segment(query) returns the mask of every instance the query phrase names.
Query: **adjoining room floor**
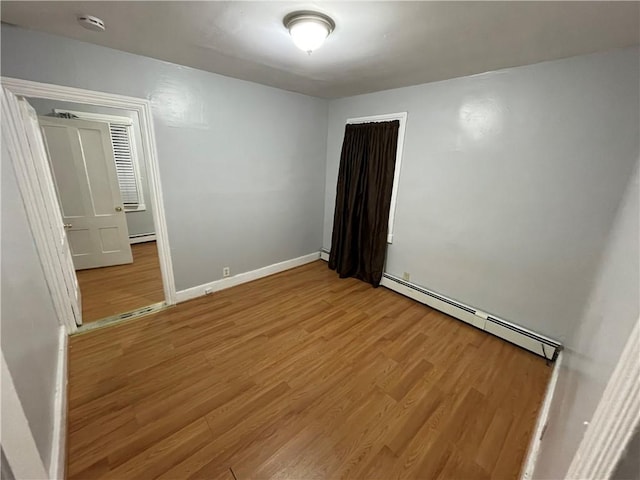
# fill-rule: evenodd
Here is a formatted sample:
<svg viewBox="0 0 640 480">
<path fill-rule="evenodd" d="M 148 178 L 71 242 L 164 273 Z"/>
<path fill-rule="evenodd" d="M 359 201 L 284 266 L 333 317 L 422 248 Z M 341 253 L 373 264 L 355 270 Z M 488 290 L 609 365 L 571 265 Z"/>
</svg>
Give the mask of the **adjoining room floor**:
<svg viewBox="0 0 640 480">
<path fill-rule="evenodd" d="M 134 262 L 130 264 L 76 271 L 82 297 L 82 307 L 83 323 L 91 322 L 147 306 L 156 303 L 164 301 L 164 293 L 156 241 L 131 245 Z"/>
<path fill-rule="evenodd" d="M 181 478 L 232 479 L 231 469 L 238 480 L 266 478 L 325 479 L 334 478 L 513 479 L 518 477 L 552 368 L 539 357 L 384 288 L 375 289 L 355 279 L 340 279 L 321 261 L 197 299 L 127 323 L 70 338 L 68 478 Z"/>
</svg>

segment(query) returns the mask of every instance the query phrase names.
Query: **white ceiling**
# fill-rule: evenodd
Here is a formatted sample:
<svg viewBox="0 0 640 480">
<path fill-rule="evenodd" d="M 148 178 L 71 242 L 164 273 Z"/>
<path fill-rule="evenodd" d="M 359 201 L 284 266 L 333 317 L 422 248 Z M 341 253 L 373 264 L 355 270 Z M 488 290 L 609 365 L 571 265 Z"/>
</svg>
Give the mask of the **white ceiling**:
<svg viewBox="0 0 640 480">
<path fill-rule="evenodd" d="M 640 43 L 640 2 L 331 2 L 1 2 L 1 15 L 5 22 L 209 71 L 320 97 L 339 97 L 435 81 L 509 67 L 633 45 Z M 329 15 L 336 21 L 336 28 L 321 48 L 309 56 L 295 47 L 282 24 L 282 18 L 289 12 L 303 9 L 317 10 Z M 104 20 L 108 31 L 101 33 L 85 30 L 76 21 L 77 14 L 92 14 Z"/>
</svg>

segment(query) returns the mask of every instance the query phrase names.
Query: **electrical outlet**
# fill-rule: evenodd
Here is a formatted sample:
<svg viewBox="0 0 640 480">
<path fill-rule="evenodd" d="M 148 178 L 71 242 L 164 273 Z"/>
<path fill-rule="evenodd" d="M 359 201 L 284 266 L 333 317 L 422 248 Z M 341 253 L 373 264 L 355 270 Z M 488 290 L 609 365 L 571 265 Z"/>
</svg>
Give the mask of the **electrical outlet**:
<svg viewBox="0 0 640 480">
<path fill-rule="evenodd" d="M 408 272 L 404 272 L 403 275 L 403 280 L 408 281 L 410 281 L 410 273 Z"/>
<path fill-rule="evenodd" d="M 230 268 L 228 267 L 224 267 L 223 270 L 223 277 L 229 277 L 230 275 Z"/>
</svg>

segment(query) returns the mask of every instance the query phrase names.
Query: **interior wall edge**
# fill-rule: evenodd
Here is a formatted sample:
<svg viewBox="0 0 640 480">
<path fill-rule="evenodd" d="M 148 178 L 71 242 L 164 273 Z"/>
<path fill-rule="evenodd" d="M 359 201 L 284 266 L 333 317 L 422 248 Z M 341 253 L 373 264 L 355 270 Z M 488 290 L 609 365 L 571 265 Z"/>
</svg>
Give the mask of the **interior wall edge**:
<svg viewBox="0 0 640 480">
<path fill-rule="evenodd" d="M 581 459 L 590 459 L 595 451 L 599 458 L 611 457 L 612 450 L 606 451 L 607 446 L 602 444 L 593 450 L 591 441 L 588 452 L 583 449 L 588 434 L 606 443 L 605 436 L 620 438 L 621 431 L 614 432 L 610 430 L 603 432 L 601 422 L 596 436 L 591 434 L 612 381 L 624 357 L 630 338 L 638 334 L 640 275 L 638 268 L 640 257 L 638 237 L 640 230 L 640 204 L 638 169 L 624 192 L 624 201 L 616 216 L 614 227 L 610 232 L 605 253 L 601 258 L 597 276 L 584 309 L 565 351 L 563 367 L 558 380 L 558 391 L 551 405 L 550 418 L 541 446 L 540 458 L 536 465 L 533 478 L 609 478 L 608 474 L 593 474 L 581 469 L 582 474 L 575 476 L 569 472 L 570 466 L 582 448 Z M 605 409 L 608 415 L 617 409 L 614 401 Z M 631 397 L 625 393 L 616 397 L 624 401 L 631 401 Z M 625 422 L 623 415 L 618 415 L 613 423 Z M 638 358 L 636 346 L 634 360 L 637 365 Z M 633 376 L 629 373 L 628 378 L 638 378 Z M 633 385 L 638 389 L 637 380 Z"/>
<path fill-rule="evenodd" d="M 32 428 L 23 408 L 23 403 L 16 390 L 12 374 L 6 362 L 5 352 L 1 351 L 1 373 L 0 377 L 2 381 L 1 395 L 2 417 L 2 450 L 8 462 L 11 471 L 15 478 L 26 478 L 34 480 L 48 478 L 49 476 L 37 447 Z"/>
<path fill-rule="evenodd" d="M 555 395 L 563 359 L 563 352 L 560 351 L 555 362 L 551 378 L 549 381 L 541 409 L 540 409 L 533 434 L 531 438 L 521 475 L 520 480 L 529 480 L 532 478 L 539 455 L 542 439 L 548 423 L 551 406 Z"/>
<path fill-rule="evenodd" d="M 67 434 L 67 416 L 68 360 L 68 334 L 65 326 L 60 326 L 59 335 L 59 345 L 56 376 L 56 388 L 54 402 L 54 427 L 52 440 L 51 461 L 49 469 L 49 476 L 53 479 L 61 479 L 65 478 Z"/>
<path fill-rule="evenodd" d="M 640 422 L 640 387 L 637 380 L 640 376 L 640 363 L 637 358 L 640 347 L 640 316 L 636 322 L 594 413 L 566 474 L 567 479 L 588 479 L 611 478 L 629 443 Z"/>
</svg>

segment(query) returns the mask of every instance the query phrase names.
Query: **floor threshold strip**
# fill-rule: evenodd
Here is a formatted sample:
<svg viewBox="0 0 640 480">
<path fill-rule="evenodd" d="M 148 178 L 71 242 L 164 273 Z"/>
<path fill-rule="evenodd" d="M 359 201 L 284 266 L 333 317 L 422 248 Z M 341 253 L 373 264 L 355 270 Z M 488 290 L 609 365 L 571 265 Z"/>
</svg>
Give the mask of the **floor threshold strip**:
<svg viewBox="0 0 640 480">
<path fill-rule="evenodd" d="M 130 320 L 139 318 L 159 311 L 167 307 L 166 306 L 165 302 L 159 302 L 154 304 L 144 307 L 105 318 L 99 320 L 86 323 L 79 327 L 78 328 L 74 335 L 80 334 L 117 324 Z"/>
</svg>

